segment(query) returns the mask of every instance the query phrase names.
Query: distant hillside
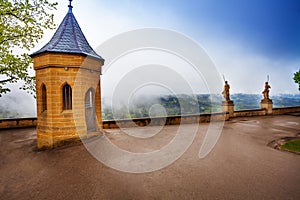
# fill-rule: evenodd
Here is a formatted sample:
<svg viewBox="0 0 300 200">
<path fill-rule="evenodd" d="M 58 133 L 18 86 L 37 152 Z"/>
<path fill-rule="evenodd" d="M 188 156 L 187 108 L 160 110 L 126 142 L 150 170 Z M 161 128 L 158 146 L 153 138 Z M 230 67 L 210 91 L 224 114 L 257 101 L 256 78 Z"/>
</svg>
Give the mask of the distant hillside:
<svg viewBox="0 0 300 200">
<path fill-rule="evenodd" d="M 121 106 L 119 105 L 114 108 L 114 118 L 112 113 L 112 109 L 110 106 L 110 99 L 103 99 L 103 119 L 107 120 L 115 118 L 123 119 L 132 117 L 133 118 L 149 117 L 149 112 L 151 116 L 166 116 L 190 114 L 203 113 L 217 112 L 221 111 L 222 96 L 220 95 L 199 94 L 194 96 L 190 95 L 182 95 L 184 94 L 175 96 L 173 95 L 153 96 L 149 95 L 134 99 L 129 107 L 129 113 L 126 106 Z M 24 98 L 19 98 L 15 96 L 5 96 L 0 98 L 0 118 L 9 118 L 32 117 L 36 117 L 35 104 L 36 103 L 31 100 Z M 233 94 L 231 97 L 235 104 L 235 110 L 253 109 L 260 108 L 260 102 L 262 98 L 262 95 L 256 94 Z M 270 97 L 273 101 L 273 107 L 300 106 L 300 94 L 290 95 L 292 94 L 282 94 L 280 95 L 275 95 Z"/>
<path fill-rule="evenodd" d="M 282 95 L 271 96 L 271 97 L 273 101 L 274 107 L 278 107 L 295 106 L 300 106 L 300 94 L 290 95 L 292 94 L 280 94 Z"/>
<path fill-rule="evenodd" d="M 195 114 L 200 113 L 221 112 L 222 95 L 199 94 L 194 96 L 190 95 L 181 95 L 173 96 L 175 95 L 153 96 L 141 97 L 134 100 L 132 104 L 129 107 L 129 112 L 127 106 L 118 106 L 118 108 L 114 108 L 112 114 L 112 109 L 107 105 L 103 104 L 103 120 L 109 120 L 115 118 L 115 119 L 134 118 L 149 117 L 149 112 L 151 116 L 169 116 L 176 115 Z M 262 95 L 254 94 L 240 94 L 232 94 L 231 97 L 235 104 L 235 110 L 254 109 L 260 108 L 260 102 L 262 98 Z M 300 106 L 300 94 L 293 95 L 287 94 L 283 94 L 279 95 L 271 96 L 273 100 L 273 107 Z M 162 111 L 161 107 L 157 107 L 153 110 L 153 106 L 158 104 L 165 108 L 165 111 Z"/>
<path fill-rule="evenodd" d="M 35 117 L 36 115 L 36 106 L 35 99 L 32 99 L 34 98 L 30 96 L 12 95 L 3 95 L 0 99 L 0 118 L 16 118 Z"/>
<path fill-rule="evenodd" d="M 261 108 L 260 107 L 260 102 L 262 98 L 262 95 L 254 94 L 234 94 L 230 96 L 233 101 L 234 101 L 236 110 Z M 300 94 L 290 95 L 292 94 L 281 94 L 279 95 L 270 96 L 270 97 L 273 101 L 273 107 L 279 107 L 296 106 L 300 106 Z"/>
</svg>

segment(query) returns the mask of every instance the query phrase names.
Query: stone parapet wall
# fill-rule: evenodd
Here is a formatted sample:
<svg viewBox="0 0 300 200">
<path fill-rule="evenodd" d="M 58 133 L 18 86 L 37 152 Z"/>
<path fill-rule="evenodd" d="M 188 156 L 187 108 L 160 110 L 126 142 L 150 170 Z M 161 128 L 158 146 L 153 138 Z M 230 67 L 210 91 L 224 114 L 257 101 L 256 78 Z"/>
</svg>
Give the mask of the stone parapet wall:
<svg viewBox="0 0 300 200">
<path fill-rule="evenodd" d="M 31 127 L 35 127 L 37 124 L 37 118 L 33 117 L 34 118 L 14 118 L 4 119 L 0 119 L 0 129 L 18 128 Z"/>
<path fill-rule="evenodd" d="M 118 120 L 109 120 L 103 121 L 103 128 L 108 129 L 119 128 L 118 123 L 122 127 L 146 126 L 149 125 L 178 125 L 181 123 L 185 124 L 192 123 L 202 123 L 209 122 L 212 120 L 216 121 L 219 120 L 229 120 L 230 117 L 228 112 L 225 113 L 201 114 L 199 117 L 199 115 L 174 116 L 165 117 L 147 118 L 128 119 Z M 243 110 L 235 111 L 231 117 L 235 118 L 236 117 L 241 117 L 264 116 L 268 114 L 266 109 L 251 109 L 249 110 Z M 290 113 L 300 112 L 300 105 L 295 107 L 291 107 L 273 108 L 273 115 L 280 115 Z"/>
<path fill-rule="evenodd" d="M 273 108 L 273 115 L 280 115 L 288 113 L 293 113 L 300 112 L 300 106 L 295 106 L 293 107 L 285 107 Z"/>
<path fill-rule="evenodd" d="M 234 111 L 232 118 L 233 117 L 244 117 L 259 116 L 263 116 L 267 114 L 266 109 L 254 109 L 250 110 L 244 110 Z"/>
<path fill-rule="evenodd" d="M 168 125 L 190 124 L 197 123 L 204 123 L 209 122 L 213 120 L 214 121 L 228 120 L 229 118 L 229 113 L 227 112 L 219 112 L 221 113 L 204 114 L 200 114 L 177 116 L 160 117 L 146 118 L 123 119 L 119 120 L 107 120 L 103 121 L 103 129 L 110 129 L 119 128 L 119 124 L 122 128 L 124 128 L 139 126 L 154 126 L 161 125 L 159 126 Z"/>
<path fill-rule="evenodd" d="M 222 112 L 220 113 L 207 114 L 195 115 L 173 116 L 166 117 L 144 118 L 127 119 L 117 120 L 117 122 L 114 120 L 107 120 L 103 121 L 103 129 L 108 129 L 119 128 L 118 123 L 123 127 L 145 126 L 150 125 L 177 125 L 181 123 L 187 124 L 190 123 L 202 123 L 209 122 L 213 119 L 214 120 L 229 120 L 229 116 L 228 112 Z M 36 126 L 37 122 L 37 118 L 17 118 L 15 119 L 0 119 L 0 129 L 16 128 L 23 127 L 32 127 Z M 235 111 L 233 117 L 245 117 L 258 116 L 262 116 L 266 115 L 266 109 L 252 109 L 250 110 L 243 110 Z M 295 107 L 291 107 L 273 108 L 273 115 L 280 115 L 290 113 L 295 113 L 300 112 L 300 105 Z M 63 131 L 65 130 L 55 130 L 55 132 Z M 85 127 L 82 127 L 84 131 Z M 76 127 L 80 129 L 81 127 Z"/>
</svg>

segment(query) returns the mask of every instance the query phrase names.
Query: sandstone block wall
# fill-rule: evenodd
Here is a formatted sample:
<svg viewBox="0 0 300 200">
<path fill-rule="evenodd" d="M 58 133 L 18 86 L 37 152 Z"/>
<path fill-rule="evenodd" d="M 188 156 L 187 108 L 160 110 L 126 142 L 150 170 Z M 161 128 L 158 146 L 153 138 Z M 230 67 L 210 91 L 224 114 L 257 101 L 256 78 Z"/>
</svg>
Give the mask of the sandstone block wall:
<svg viewBox="0 0 300 200">
<path fill-rule="evenodd" d="M 201 115 L 197 114 L 193 115 L 175 116 L 164 117 L 144 118 L 127 119 L 117 120 L 107 120 L 103 121 L 103 129 L 110 129 L 119 128 L 119 125 L 124 128 L 128 127 L 141 126 L 146 126 L 150 125 L 154 126 L 173 125 L 185 124 L 202 123 L 213 121 L 228 120 L 229 118 L 229 113 L 227 112 L 220 112 L 222 113 L 205 114 L 201 114 Z"/>
<path fill-rule="evenodd" d="M 95 93 L 96 119 L 97 123 L 97 131 L 102 129 L 101 101 L 100 76 L 102 63 L 98 60 L 81 55 L 75 54 L 44 53 L 33 58 L 34 62 L 34 68 L 36 71 L 36 85 L 37 107 L 37 136 L 38 148 L 50 148 L 64 144 L 66 142 L 74 140 L 76 141 L 80 139 L 79 137 L 85 137 L 87 133 L 87 128 L 85 118 L 85 95 L 88 90 L 92 88 Z M 72 110 L 63 110 L 63 85 L 68 84 L 72 89 Z M 43 110 L 42 93 L 42 87 L 43 83 L 46 87 L 47 101 L 47 110 Z"/>
<path fill-rule="evenodd" d="M 35 118 L 14 118 L 4 119 L 0 119 L 0 129 L 18 128 L 31 127 L 35 127 L 37 124 L 37 118 L 33 117 Z"/>
</svg>

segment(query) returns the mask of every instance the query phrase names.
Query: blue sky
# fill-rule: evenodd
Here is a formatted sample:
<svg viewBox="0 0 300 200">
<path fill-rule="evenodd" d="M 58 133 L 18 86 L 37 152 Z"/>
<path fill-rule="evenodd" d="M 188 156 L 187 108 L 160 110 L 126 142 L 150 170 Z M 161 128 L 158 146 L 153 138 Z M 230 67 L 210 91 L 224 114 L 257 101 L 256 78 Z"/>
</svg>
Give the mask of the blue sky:
<svg viewBox="0 0 300 200">
<path fill-rule="evenodd" d="M 167 0 L 154 0 L 150 1 L 144 0 L 104 0 L 100 1 L 92 0 L 81 1 L 73 0 L 73 12 L 90 44 L 95 48 L 106 40 L 115 35 L 138 28 L 155 27 L 170 29 L 180 32 L 192 38 L 204 48 L 215 63 L 220 73 L 225 75 L 232 87 L 232 93 L 242 92 L 247 93 L 261 93 L 266 76 L 270 74 L 270 83 L 272 87 L 271 94 L 284 93 L 298 93 L 297 86 L 292 79 L 294 72 L 300 69 L 300 1 L 294 0 L 254 0 L 250 1 L 242 0 L 187 0 L 183 1 Z M 54 12 L 56 24 L 59 24 L 67 11 L 68 1 L 59 1 L 58 9 Z M 44 45 L 53 36 L 53 31 L 47 31 L 45 36 L 36 49 Z"/>
<path fill-rule="evenodd" d="M 300 69 L 300 0 L 186 0 L 80 0 L 73 0 L 73 12 L 91 46 L 95 49 L 104 42 L 110 38 L 121 33 L 141 28 L 156 27 L 174 30 L 186 35 L 194 40 L 203 47 L 214 62 L 220 74 L 225 74 L 231 86 L 231 93 L 242 93 L 261 94 L 267 76 L 269 73 L 271 88 L 270 95 L 285 93 L 299 94 L 298 87 L 293 80 L 293 73 Z M 24 91 L 20 91 L 16 85 L 11 85 L 13 91 L 6 96 L 22 95 L 22 101 L 11 105 L 25 107 L 34 113 L 36 108 L 35 99 Z M 68 0 L 59 0 L 59 4 L 54 14 L 55 23 L 59 25 L 68 10 Z M 102 94 L 105 98 L 111 89 L 111 79 L 118 79 L 113 72 L 102 75 Z M 55 30 L 45 31 L 45 35 L 30 53 L 39 49 L 49 41 Z"/>
<path fill-rule="evenodd" d="M 121 17 L 136 19 L 134 24 L 138 27 L 159 26 L 164 25 L 176 29 L 186 34 L 191 35 L 200 41 L 205 39 L 204 37 L 208 35 L 218 38 L 223 37 L 233 39 L 255 51 L 270 56 L 278 57 L 276 56 L 291 57 L 300 55 L 300 2 L 297 0 L 278 0 L 274 1 L 270 0 L 218 0 L 188 0 L 184 1 L 164 0 L 154 0 L 150 1 L 145 0 L 121 1 L 84 1 L 86 5 L 93 6 L 96 8 L 107 8 L 111 13 Z M 77 13 L 76 17 L 80 18 L 81 9 L 76 5 L 80 3 L 75 0 L 73 3 Z M 105 20 L 105 15 L 98 21 L 101 25 L 101 20 Z"/>
</svg>

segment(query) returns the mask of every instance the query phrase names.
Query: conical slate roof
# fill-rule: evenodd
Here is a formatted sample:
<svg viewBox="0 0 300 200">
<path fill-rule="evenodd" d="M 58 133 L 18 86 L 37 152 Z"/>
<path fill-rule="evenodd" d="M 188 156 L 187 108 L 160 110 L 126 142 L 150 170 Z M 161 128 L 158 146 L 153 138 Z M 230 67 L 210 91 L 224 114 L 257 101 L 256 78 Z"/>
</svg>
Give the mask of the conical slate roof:
<svg viewBox="0 0 300 200">
<path fill-rule="evenodd" d="M 32 57 L 39 54 L 46 52 L 71 53 L 80 54 L 82 54 L 93 57 L 97 59 L 103 60 L 103 58 L 94 51 L 89 44 L 84 35 L 75 17 L 72 12 L 72 7 L 73 6 L 69 5 L 69 10 L 67 14 L 64 18 L 60 25 L 51 39 L 46 45 L 39 50 L 32 54 L 31 55 Z"/>
</svg>

